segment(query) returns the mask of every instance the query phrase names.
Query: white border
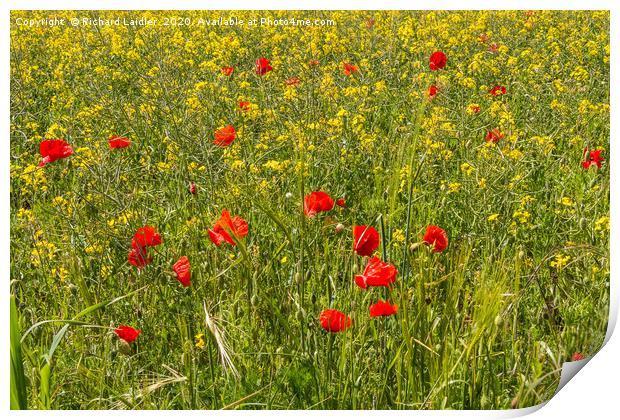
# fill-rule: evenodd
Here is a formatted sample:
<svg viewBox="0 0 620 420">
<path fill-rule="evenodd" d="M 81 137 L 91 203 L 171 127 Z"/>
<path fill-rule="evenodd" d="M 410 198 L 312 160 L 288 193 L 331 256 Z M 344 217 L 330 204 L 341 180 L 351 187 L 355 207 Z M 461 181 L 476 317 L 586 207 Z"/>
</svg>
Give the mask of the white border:
<svg viewBox="0 0 620 420">
<path fill-rule="evenodd" d="M 10 280 L 9 241 L 9 157 L 10 153 L 9 134 L 10 113 L 9 94 L 10 87 L 9 62 L 9 14 L 11 9 L 56 10 L 191 10 L 345 10 L 349 9 L 376 10 L 392 9 L 443 10 L 498 10 L 507 9 L 530 10 L 545 9 L 611 10 L 611 75 L 611 136 L 617 138 L 620 115 L 618 111 L 618 83 L 614 70 L 618 68 L 618 32 L 616 14 L 620 9 L 619 2 L 610 0 L 518 1 L 494 0 L 437 0 L 420 4 L 395 0 L 372 2 L 368 0 L 330 0 L 304 1 L 293 4 L 285 0 L 266 0 L 255 2 L 247 0 L 221 0 L 209 1 L 187 0 L 174 2 L 159 0 L 108 0 L 104 2 L 91 0 L 47 0 L 4 0 L 0 6 L 0 42 L 2 46 L 0 72 L 4 112 L 0 121 L 2 156 L 3 161 L 0 169 L 1 219 L 5 222 L 0 224 L 0 271 L 7 287 Z M 274 416 L 317 418 L 334 415 L 341 419 L 384 418 L 403 417 L 486 419 L 513 417 L 533 412 L 530 418 L 612 418 L 611 413 L 617 413 L 618 383 L 620 372 L 620 340 L 612 334 L 617 319 L 620 294 L 617 262 L 611 258 L 611 305 L 606 344 L 578 375 L 577 379 L 570 382 L 540 410 L 536 408 L 511 411 L 434 411 L 430 412 L 406 411 L 397 412 L 359 411 L 326 412 L 322 411 L 266 412 L 171 412 L 161 411 L 119 412 L 97 411 L 91 415 L 116 418 L 149 417 L 166 419 L 181 415 L 185 418 L 202 418 L 215 415 L 220 419 L 231 419 L 240 416 L 266 419 Z M 1 325 L 5 326 L 0 337 L 3 351 L 2 380 L 0 387 L 0 399 L 3 411 L 16 418 L 46 417 L 63 418 L 81 418 L 92 413 L 80 412 L 10 412 L 9 407 L 9 363 L 8 292 L 2 299 Z M 611 256 L 619 254 L 618 194 L 614 183 L 618 180 L 618 168 L 611 163 Z M 615 146 L 610 146 L 609 162 L 613 161 Z"/>
</svg>

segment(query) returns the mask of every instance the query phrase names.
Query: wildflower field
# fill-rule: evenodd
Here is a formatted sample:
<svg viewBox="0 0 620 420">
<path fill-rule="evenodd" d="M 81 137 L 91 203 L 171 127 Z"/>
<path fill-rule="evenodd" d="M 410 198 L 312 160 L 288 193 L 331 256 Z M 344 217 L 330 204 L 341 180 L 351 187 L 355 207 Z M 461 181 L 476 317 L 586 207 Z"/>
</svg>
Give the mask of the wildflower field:
<svg viewBox="0 0 620 420">
<path fill-rule="evenodd" d="M 11 251 L 11 405 L 15 409 L 519 409 L 549 400 L 556 389 L 563 363 L 593 355 L 604 341 L 609 301 L 609 13 L 605 11 L 392 12 L 370 11 L 191 11 L 15 11 L 11 12 Z"/>
</svg>

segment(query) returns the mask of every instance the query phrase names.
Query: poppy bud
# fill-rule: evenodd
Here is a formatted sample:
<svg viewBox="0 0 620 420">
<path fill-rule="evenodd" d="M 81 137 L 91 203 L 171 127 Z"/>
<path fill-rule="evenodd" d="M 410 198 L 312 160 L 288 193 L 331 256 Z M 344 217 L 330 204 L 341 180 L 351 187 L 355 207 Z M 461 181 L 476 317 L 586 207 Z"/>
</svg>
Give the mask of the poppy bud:
<svg viewBox="0 0 620 420">
<path fill-rule="evenodd" d="M 196 184 L 192 181 L 190 184 L 189 189 L 190 193 L 195 195 L 197 191 L 197 189 Z"/>
<path fill-rule="evenodd" d="M 128 355 L 132 354 L 132 350 L 130 344 L 126 341 L 122 339 L 118 339 L 118 351 L 123 354 Z"/>
<path fill-rule="evenodd" d="M 250 299 L 251 303 L 252 306 L 256 306 L 258 302 L 258 297 L 255 293 L 253 296 L 252 294 L 251 301 Z"/>
<path fill-rule="evenodd" d="M 338 223 L 335 228 L 335 232 L 338 234 L 339 234 L 344 231 L 345 227 L 343 224 L 339 223 Z"/>
<path fill-rule="evenodd" d="M 511 408 L 514 409 L 518 408 L 519 401 L 517 397 L 515 397 L 511 402 Z"/>
<path fill-rule="evenodd" d="M 501 315 L 497 315 L 495 318 L 494 322 L 497 327 L 500 327 L 502 325 L 503 321 L 503 319 Z"/>
<path fill-rule="evenodd" d="M 356 264 L 354 264 L 352 268 L 352 272 L 355 273 L 357 273 L 359 270 L 359 266 Z"/>
<path fill-rule="evenodd" d="M 294 280 L 296 284 L 301 284 L 302 280 L 302 278 L 301 273 L 297 272 L 296 274 L 295 272 Z"/>
<path fill-rule="evenodd" d="M 302 324 L 306 317 L 306 314 L 303 308 L 299 308 L 299 309 L 296 314 L 297 321 L 298 320 Z"/>
<path fill-rule="evenodd" d="M 418 242 L 413 244 L 410 246 L 410 251 L 413 252 L 422 244 L 422 242 Z"/>
</svg>

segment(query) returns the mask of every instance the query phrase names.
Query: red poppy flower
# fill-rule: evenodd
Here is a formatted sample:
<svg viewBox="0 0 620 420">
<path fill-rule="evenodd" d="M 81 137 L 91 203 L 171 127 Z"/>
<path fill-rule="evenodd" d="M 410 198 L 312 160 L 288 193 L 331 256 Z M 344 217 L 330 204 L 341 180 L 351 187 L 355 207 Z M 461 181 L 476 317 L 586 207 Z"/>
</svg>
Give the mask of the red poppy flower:
<svg viewBox="0 0 620 420">
<path fill-rule="evenodd" d="M 118 337 L 127 342 L 131 343 L 137 339 L 141 332 L 141 330 L 137 330 L 129 326 L 124 326 L 122 325 L 117 328 L 114 331 Z"/>
<path fill-rule="evenodd" d="M 473 104 L 468 106 L 468 111 L 474 114 L 476 114 L 480 112 L 481 111 L 481 107 L 478 105 Z"/>
<path fill-rule="evenodd" d="M 40 144 L 40 153 L 42 158 L 38 166 L 42 167 L 57 160 L 71 156 L 74 152 L 72 148 L 68 143 L 63 140 L 43 140 Z"/>
<path fill-rule="evenodd" d="M 297 77 L 291 77 L 285 81 L 285 84 L 288 86 L 296 86 L 302 81 Z"/>
<path fill-rule="evenodd" d="M 248 225 L 246 221 L 239 216 L 231 217 L 229 212 L 225 209 L 223 209 L 220 219 L 216 223 L 213 228 L 208 230 L 209 237 L 214 244 L 219 247 L 223 241 L 224 241 L 234 246 L 235 244 L 233 237 L 240 238 L 245 237 L 248 233 Z"/>
<path fill-rule="evenodd" d="M 128 147 L 131 143 L 129 139 L 125 137 L 113 136 L 107 141 L 109 141 L 109 145 L 111 149 L 122 148 Z"/>
<path fill-rule="evenodd" d="M 308 61 L 308 65 L 312 67 L 315 66 L 317 66 L 321 63 L 317 60 L 315 59 Z"/>
<path fill-rule="evenodd" d="M 346 204 L 345 199 L 343 198 L 338 198 L 336 201 L 336 205 L 337 205 L 344 208 Z"/>
<path fill-rule="evenodd" d="M 489 40 L 489 36 L 485 33 L 480 33 L 478 37 L 479 42 L 484 43 L 485 43 Z"/>
<path fill-rule="evenodd" d="M 269 60 L 263 57 L 256 60 L 256 73 L 261 76 L 272 70 Z"/>
<path fill-rule="evenodd" d="M 339 332 L 343 331 L 347 329 L 351 326 L 351 318 L 339 311 L 334 309 L 326 309 L 321 312 L 320 317 L 320 322 L 323 329 L 329 332 Z"/>
<path fill-rule="evenodd" d="M 355 276 L 355 282 L 360 288 L 365 289 L 369 286 L 374 287 L 389 287 L 395 280 L 398 271 L 394 265 L 387 263 L 376 257 L 371 257 L 368 262 L 364 270 L 363 274 Z"/>
<path fill-rule="evenodd" d="M 601 169 L 602 163 L 605 159 L 600 154 L 604 151 L 600 149 L 593 150 L 589 150 L 588 148 L 584 148 L 584 160 L 582 163 L 582 167 L 585 169 L 589 169 L 593 163 L 595 165 Z"/>
<path fill-rule="evenodd" d="M 189 190 L 190 193 L 195 195 L 197 192 L 197 187 L 194 181 L 193 181 L 190 183 Z"/>
<path fill-rule="evenodd" d="M 308 217 L 314 217 L 318 213 L 327 211 L 332 210 L 334 206 L 334 202 L 332 198 L 326 193 L 321 191 L 317 191 L 309 194 L 304 197 L 304 214 Z"/>
<path fill-rule="evenodd" d="M 354 73 L 358 72 L 358 67 L 352 64 L 346 62 L 344 63 L 343 64 L 343 70 L 345 75 L 348 76 Z"/>
<path fill-rule="evenodd" d="M 441 69 L 445 67 L 447 63 L 447 58 L 446 54 L 440 51 L 436 51 L 431 54 L 430 59 L 429 65 L 430 69 L 434 71 L 435 70 Z"/>
<path fill-rule="evenodd" d="M 423 241 L 427 244 L 433 246 L 432 251 L 438 253 L 444 251 L 448 246 L 448 237 L 445 231 L 439 227 L 433 225 L 429 225 L 423 237 Z"/>
<path fill-rule="evenodd" d="M 435 85 L 431 85 L 428 90 L 428 97 L 431 99 L 433 99 L 437 94 L 439 90 L 437 86 Z"/>
<path fill-rule="evenodd" d="M 379 235 L 377 231 L 374 227 L 369 227 L 361 225 L 362 226 L 354 226 L 353 229 L 354 240 L 353 244 L 353 248 L 356 253 L 361 256 L 370 256 L 375 250 L 379 244 Z"/>
<path fill-rule="evenodd" d="M 137 249 L 143 249 L 149 246 L 156 246 L 161 244 L 162 242 L 160 234 L 151 226 L 145 226 L 138 229 L 132 240 L 132 248 Z"/>
<path fill-rule="evenodd" d="M 499 49 L 499 44 L 493 43 L 489 45 L 489 51 L 493 53 L 497 53 Z"/>
<path fill-rule="evenodd" d="M 247 111 L 251 109 L 251 103 L 246 101 L 240 101 L 239 104 L 239 108 L 243 111 Z"/>
<path fill-rule="evenodd" d="M 498 129 L 500 128 L 495 128 L 487 133 L 485 137 L 485 142 L 490 142 L 497 143 L 499 140 L 504 138 L 504 134 Z"/>
<path fill-rule="evenodd" d="M 187 256 L 183 256 L 172 266 L 173 270 L 176 274 L 178 281 L 185 287 L 190 287 L 190 263 Z"/>
<path fill-rule="evenodd" d="M 586 357 L 582 354 L 583 353 L 578 352 L 576 352 L 572 355 L 571 360 L 572 362 L 582 360 Z"/>
<path fill-rule="evenodd" d="M 221 69 L 221 73 L 226 76 L 230 76 L 233 73 L 234 69 L 233 67 L 225 67 Z"/>
<path fill-rule="evenodd" d="M 491 89 L 489 91 L 492 96 L 500 96 L 506 94 L 507 91 L 505 86 L 497 85 Z"/>
<path fill-rule="evenodd" d="M 132 248 L 128 254 L 128 263 L 140 269 L 142 269 L 152 261 L 152 258 L 148 254 L 146 248 Z"/>
<path fill-rule="evenodd" d="M 236 137 L 236 132 L 233 126 L 231 125 L 220 129 L 215 132 L 215 137 L 213 143 L 214 144 L 221 147 L 226 147 L 230 145 L 234 141 Z"/>
<path fill-rule="evenodd" d="M 397 313 L 398 309 L 398 305 L 394 304 L 394 305 L 390 304 L 388 300 L 384 301 L 380 300 L 378 302 L 370 306 L 370 317 L 389 316 Z"/>
</svg>

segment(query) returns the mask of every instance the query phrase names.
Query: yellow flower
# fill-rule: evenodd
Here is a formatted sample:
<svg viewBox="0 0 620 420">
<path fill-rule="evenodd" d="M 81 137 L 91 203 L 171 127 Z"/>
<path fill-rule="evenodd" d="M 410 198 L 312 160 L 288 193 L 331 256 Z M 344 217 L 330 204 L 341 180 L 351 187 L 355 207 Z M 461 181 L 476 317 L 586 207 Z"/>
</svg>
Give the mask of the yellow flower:
<svg viewBox="0 0 620 420">
<path fill-rule="evenodd" d="M 474 171 L 474 167 L 468 163 L 466 161 L 465 163 L 461 164 L 460 168 L 463 173 L 467 175 L 472 175 L 470 174 Z"/>
<path fill-rule="evenodd" d="M 35 222 L 35 219 L 31 209 L 20 208 L 17 213 L 17 218 L 20 220 L 24 220 L 28 223 L 31 224 Z"/>
<path fill-rule="evenodd" d="M 196 110 L 201 107 L 200 100 L 196 97 L 191 97 L 186 100 L 186 103 L 191 110 Z"/>
<path fill-rule="evenodd" d="M 392 239 L 397 243 L 404 243 L 405 239 L 406 239 L 404 233 L 401 229 L 395 229 L 392 233 Z"/>
<path fill-rule="evenodd" d="M 522 224 L 527 224 L 531 217 L 531 214 L 527 211 L 523 209 L 517 209 L 513 214 L 513 218 Z"/>
<path fill-rule="evenodd" d="M 574 204 L 573 200 L 569 197 L 562 197 L 561 199 L 557 200 L 557 203 L 566 206 L 574 206 Z"/>
<path fill-rule="evenodd" d="M 64 283 L 67 278 L 69 274 L 68 270 L 61 266 L 62 267 L 56 268 L 52 268 L 51 273 L 52 277 L 58 277 L 59 281 L 63 283 Z"/>
<path fill-rule="evenodd" d="M 203 333 L 199 333 L 195 335 L 195 346 L 199 349 L 204 349 L 205 345 L 204 335 Z"/>
<path fill-rule="evenodd" d="M 454 182 L 448 184 L 448 194 L 453 193 L 460 191 L 461 185 L 460 183 Z"/>
<path fill-rule="evenodd" d="M 561 254 L 556 254 L 555 259 L 550 262 L 550 266 L 559 270 L 563 269 L 568 263 L 571 258 L 570 256 Z"/>
<path fill-rule="evenodd" d="M 595 231 L 601 231 L 605 230 L 609 231 L 610 229 L 610 220 L 609 216 L 604 216 L 595 221 Z"/>
<path fill-rule="evenodd" d="M 480 106 L 476 103 L 472 103 L 468 105 L 467 109 L 467 113 L 471 115 L 475 114 L 479 112 L 480 112 Z"/>
<path fill-rule="evenodd" d="M 489 215 L 487 219 L 490 222 L 496 221 L 498 219 L 499 215 L 498 213 L 494 213 L 494 214 Z"/>
</svg>

